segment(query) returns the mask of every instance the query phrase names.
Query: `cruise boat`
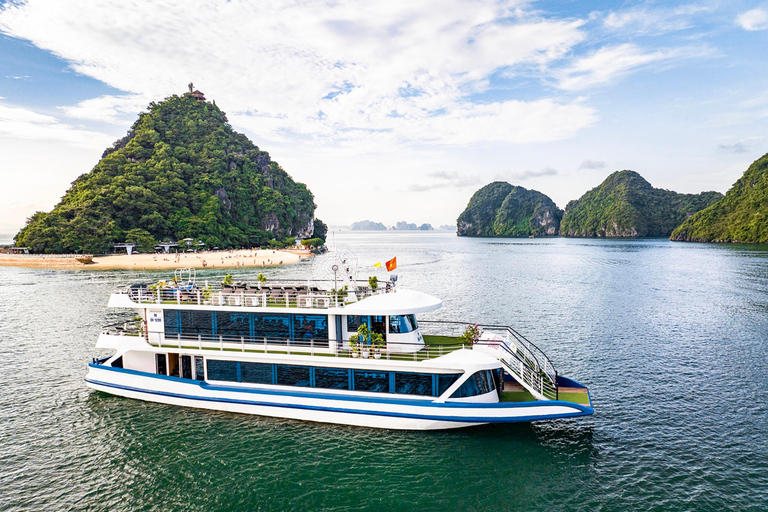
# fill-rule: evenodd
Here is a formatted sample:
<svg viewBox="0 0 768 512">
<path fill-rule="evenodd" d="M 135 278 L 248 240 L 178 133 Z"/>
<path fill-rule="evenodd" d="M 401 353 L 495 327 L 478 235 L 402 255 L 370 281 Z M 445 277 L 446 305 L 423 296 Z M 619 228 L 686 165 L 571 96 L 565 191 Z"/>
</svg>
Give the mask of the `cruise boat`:
<svg viewBox="0 0 768 512">
<path fill-rule="evenodd" d="M 587 387 L 558 374 L 548 356 L 511 327 L 419 320 L 418 315 L 439 309 L 443 301 L 425 293 L 396 287 L 396 278 L 383 283 L 352 281 L 346 283 L 298 281 L 215 284 L 197 282 L 193 269 L 179 269 L 172 281 L 121 287 L 110 295 L 108 307 L 135 310 L 134 319 L 104 328 L 95 346 L 115 352 L 110 356 L 93 360 L 88 366 L 86 385 L 101 392 L 160 403 L 291 419 L 391 429 L 414 430 L 447 429 L 484 424 L 546 420 L 594 414 Z"/>
</svg>

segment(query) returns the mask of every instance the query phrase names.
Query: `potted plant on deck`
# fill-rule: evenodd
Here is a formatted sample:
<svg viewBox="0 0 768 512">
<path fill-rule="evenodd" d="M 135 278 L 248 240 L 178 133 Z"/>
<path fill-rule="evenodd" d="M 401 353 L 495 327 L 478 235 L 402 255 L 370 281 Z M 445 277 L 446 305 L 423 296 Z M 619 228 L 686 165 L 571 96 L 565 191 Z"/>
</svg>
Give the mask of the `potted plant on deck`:
<svg viewBox="0 0 768 512">
<path fill-rule="evenodd" d="M 472 346 L 477 342 L 482 334 L 482 329 L 476 324 L 466 326 L 464 333 L 457 339 L 464 345 L 468 345 Z"/>
</svg>

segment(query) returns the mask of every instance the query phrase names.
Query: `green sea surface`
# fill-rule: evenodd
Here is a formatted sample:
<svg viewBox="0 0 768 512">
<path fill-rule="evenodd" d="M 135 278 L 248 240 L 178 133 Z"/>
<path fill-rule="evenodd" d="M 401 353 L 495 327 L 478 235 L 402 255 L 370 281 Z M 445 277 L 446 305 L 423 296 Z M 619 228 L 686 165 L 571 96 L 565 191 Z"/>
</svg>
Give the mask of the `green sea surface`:
<svg viewBox="0 0 768 512">
<path fill-rule="evenodd" d="M 363 279 L 377 271 L 380 281 L 388 275 L 372 265 L 397 256 L 398 287 L 416 289 L 444 298 L 444 308 L 419 318 L 512 325 L 546 352 L 560 373 L 589 386 L 596 415 L 568 420 L 478 427 L 444 432 L 399 432 L 303 422 L 174 407 L 115 397 L 88 389 L 83 380 L 89 360 L 109 353 L 93 348 L 101 327 L 124 318 L 125 312 L 105 308 L 115 286 L 167 277 L 164 273 L 117 271 L 62 271 L 0 267 L 0 510 L 177 511 L 288 511 L 292 510 L 555 511 L 762 511 L 768 509 L 768 399 L 768 247 L 676 243 L 665 240 L 487 239 L 459 237 L 446 233 L 329 233 L 329 243 L 355 251 Z M 312 263 L 270 270 L 268 278 L 308 276 Z M 199 279 L 221 279 L 216 268 L 199 273 Z"/>
</svg>

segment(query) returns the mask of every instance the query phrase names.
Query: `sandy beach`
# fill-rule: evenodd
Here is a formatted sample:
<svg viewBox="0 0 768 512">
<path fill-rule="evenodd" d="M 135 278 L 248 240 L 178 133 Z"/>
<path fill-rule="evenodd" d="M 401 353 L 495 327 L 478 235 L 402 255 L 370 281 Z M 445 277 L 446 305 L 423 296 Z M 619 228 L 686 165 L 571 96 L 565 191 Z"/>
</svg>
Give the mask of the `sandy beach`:
<svg viewBox="0 0 768 512">
<path fill-rule="evenodd" d="M 161 254 L 124 254 L 94 257 L 92 263 L 86 264 L 79 262 L 74 255 L 22 255 L 0 254 L 0 266 L 15 266 L 37 268 L 68 269 L 89 269 L 93 270 L 106 269 L 150 270 L 173 269 L 181 267 L 208 268 L 252 267 L 268 267 L 295 263 L 312 255 L 309 251 L 289 250 L 264 250 L 245 249 L 226 251 L 208 251 L 195 253 Z"/>
</svg>

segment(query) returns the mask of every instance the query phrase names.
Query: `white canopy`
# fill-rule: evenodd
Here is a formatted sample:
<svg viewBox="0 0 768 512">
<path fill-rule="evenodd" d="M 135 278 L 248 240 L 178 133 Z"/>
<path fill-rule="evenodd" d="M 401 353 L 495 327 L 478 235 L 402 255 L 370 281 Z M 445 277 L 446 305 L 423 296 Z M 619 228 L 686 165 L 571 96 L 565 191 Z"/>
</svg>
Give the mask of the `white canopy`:
<svg viewBox="0 0 768 512">
<path fill-rule="evenodd" d="M 417 291 L 399 289 L 392 292 L 370 296 L 357 302 L 348 305 L 343 308 L 343 314 L 354 315 L 398 315 L 420 313 L 439 309 L 442 305 L 442 300 L 433 296 Z"/>
</svg>

